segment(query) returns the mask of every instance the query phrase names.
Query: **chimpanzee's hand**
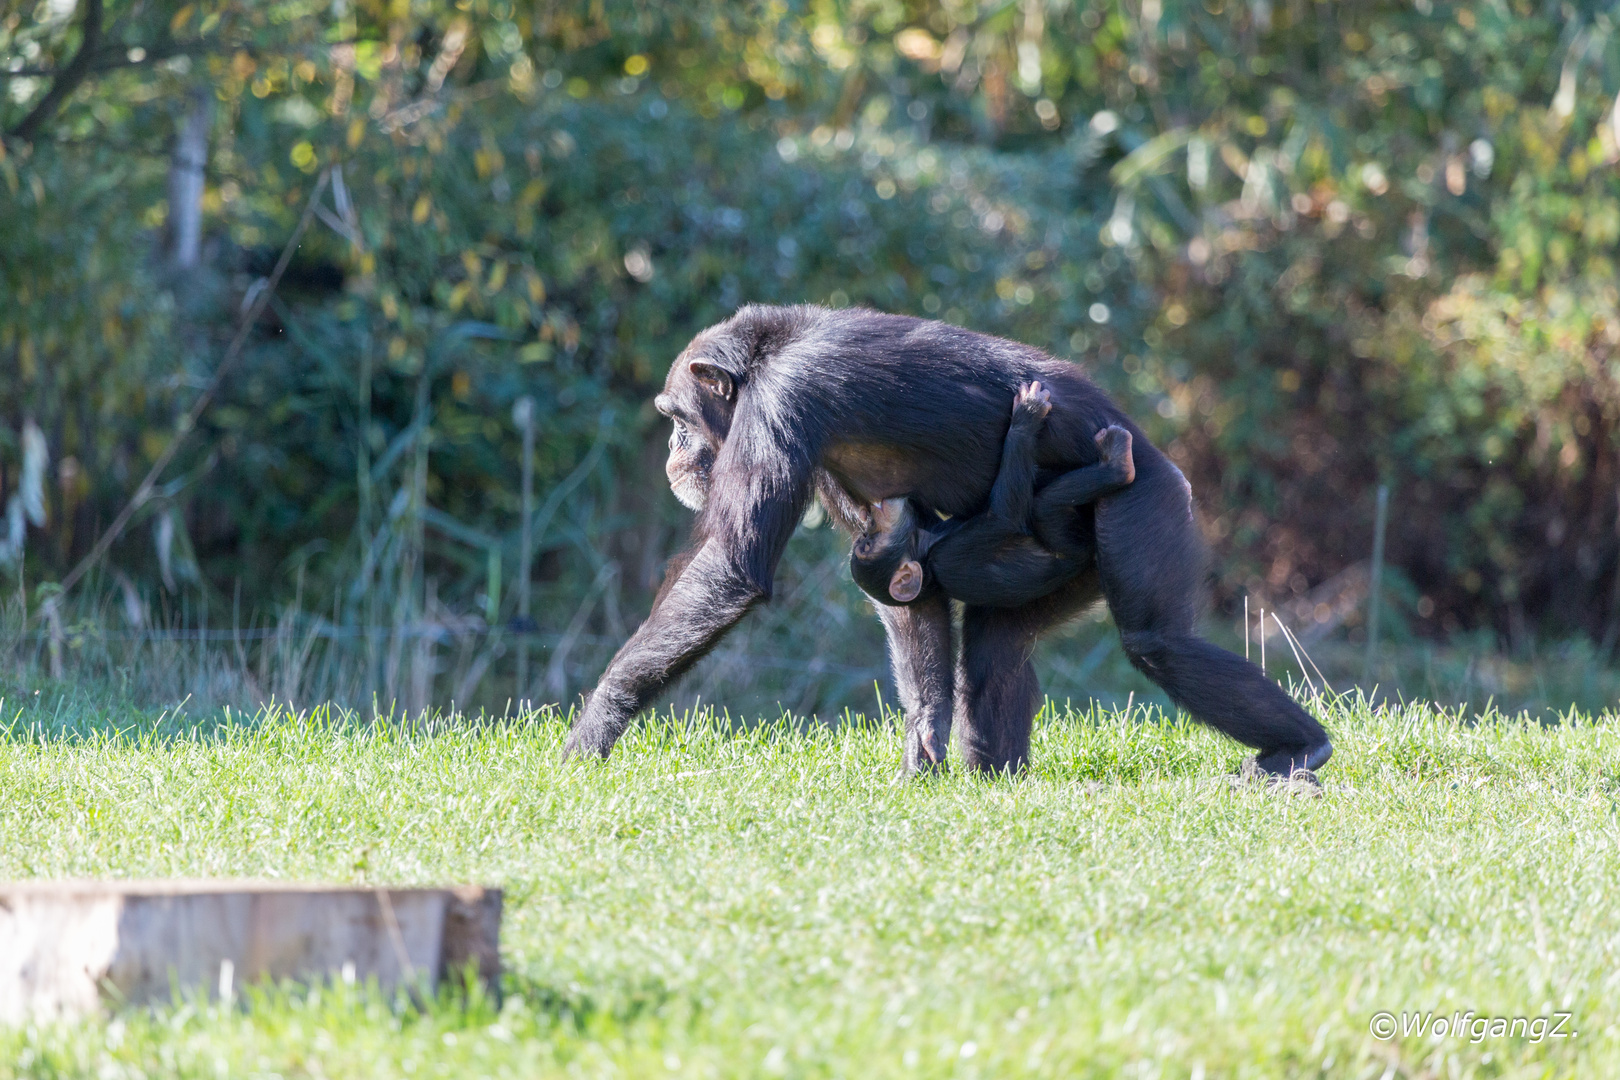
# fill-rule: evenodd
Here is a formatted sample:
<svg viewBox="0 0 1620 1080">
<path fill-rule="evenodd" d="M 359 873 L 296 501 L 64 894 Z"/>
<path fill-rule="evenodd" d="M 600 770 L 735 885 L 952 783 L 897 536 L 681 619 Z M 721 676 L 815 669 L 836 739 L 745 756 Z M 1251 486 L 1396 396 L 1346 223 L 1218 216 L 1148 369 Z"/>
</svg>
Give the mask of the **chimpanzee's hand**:
<svg viewBox="0 0 1620 1080">
<path fill-rule="evenodd" d="M 1014 400 L 1012 425 L 1028 428 L 1036 428 L 1042 424 L 1051 410 L 1050 392 L 1037 380 L 1021 386 Z"/>
<path fill-rule="evenodd" d="M 565 761 L 575 758 L 607 759 L 616 742 L 626 729 L 633 715 L 633 702 L 629 710 L 607 687 L 599 686 L 587 698 L 580 718 L 565 741 L 563 757 Z"/>
</svg>

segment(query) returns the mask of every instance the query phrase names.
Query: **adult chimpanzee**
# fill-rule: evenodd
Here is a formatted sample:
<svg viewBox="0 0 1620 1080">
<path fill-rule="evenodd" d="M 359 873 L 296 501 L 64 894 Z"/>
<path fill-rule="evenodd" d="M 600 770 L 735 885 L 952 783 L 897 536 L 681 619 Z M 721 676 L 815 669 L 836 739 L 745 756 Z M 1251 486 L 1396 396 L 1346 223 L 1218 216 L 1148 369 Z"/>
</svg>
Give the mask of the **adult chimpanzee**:
<svg viewBox="0 0 1620 1080">
<path fill-rule="evenodd" d="M 1036 460 L 1048 477 L 1098 462 L 1097 431 L 1116 424 L 1132 433 L 1135 482 L 1093 504 L 1095 562 L 1040 599 L 1015 608 L 965 607 L 958 657 L 948 602 L 940 595 L 906 606 L 880 608 L 906 723 L 906 766 L 915 771 L 943 761 L 954 713 L 964 760 L 972 769 L 1013 771 L 1025 763 L 1040 690 L 1029 657 L 1037 635 L 1105 597 L 1130 660 L 1196 718 L 1259 750 L 1258 768 L 1279 775 L 1325 764 L 1332 750 L 1322 726 L 1249 662 L 1199 639 L 1194 626 L 1206 567 L 1185 478 L 1077 368 L 1030 347 L 943 324 L 863 310 L 752 306 L 696 336 L 676 360 L 655 407 L 674 422 L 667 472 L 676 497 L 699 513 L 690 547 L 672 560 L 648 618 L 612 659 L 568 739 L 567 753 L 606 756 L 636 713 L 708 651 L 752 606 L 770 598 L 775 567 L 814 490 L 844 530 L 858 532 L 866 507 L 903 494 L 933 514 L 968 515 L 983 509 L 999 464 L 1012 398 L 1022 384 L 1037 379 L 1050 388 L 1054 407 L 1037 440 Z"/>
<path fill-rule="evenodd" d="M 872 507 L 870 526 L 854 541 L 849 562 L 853 579 L 871 598 L 888 605 L 915 603 L 927 590 L 938 590 L 963 603 L 995 607 L 1019 607 L 1046 595 L 1094 560 L 1094 540 L 1089 529 L 1077 528 L 1075 509 L 1132 482 L 1134 478 L 1130 432 L 1116 425 L 1105 428 L 1094 437 L 1103 459 L 1050 481 L 1036 497 L 1036 438 L 1051 408 L 1049 392 L 1036 381 L 1019 389 L 987 509 L 981 514 L 921 526 L 922 514 L 908 497 L 891 497 Z"/>
</svg>

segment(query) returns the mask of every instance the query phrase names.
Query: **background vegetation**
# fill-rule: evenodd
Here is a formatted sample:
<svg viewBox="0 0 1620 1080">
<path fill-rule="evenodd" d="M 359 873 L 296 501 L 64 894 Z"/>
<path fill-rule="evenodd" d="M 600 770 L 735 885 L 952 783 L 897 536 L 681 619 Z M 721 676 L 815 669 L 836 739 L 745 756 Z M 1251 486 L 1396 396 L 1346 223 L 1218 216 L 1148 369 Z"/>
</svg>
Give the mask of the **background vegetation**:
<svg viewBox="0 0 1620 1080">
<path fill-rule="evenodd" d="M 1616 467 L 1620 309 L 1613 264 L 1620 233 L 1620 38 L 1610 4 L 1135 0 L 683 2 L 16 0 L 0 12 L 0 466 L 8 625 L 26 665 L 52 652 L 80 672 L 151 683 L 158 653 L 183 658 L 150 692 L 403 702 L 561 700 L 584 688 L 639 616 L 686 520 L 660 481 L 663 432 L 647 401 L 691 333 L 749 300 L 863 304 L 952 320 L 1073 356 L 1172 452 L 1193 481 L 1218 558 L 1220 611 L 1266 606 L 1357 676 L 1376 486 L 1393 489 L 1385 604 L 1396 638 L 1458 646 L 1399 654 L 1373 677 L 1465 698 L 1614 700 L 1607 664 L 1620 632 L 1620 476 Z M 843 548 L 825 527 L 794 540 L 778 603 L 702 670 L 696 693 L 825 713 L 868 694 L 882 670 L 878 629 L 841 575 Z M 47 620 L 39 612 L 166 446 L 326 169 L 338 180 L 216 401 L 105 560 Z M 1107 626 L 1090 622 L 1052 649 L 1049 687 L 1147 693 L 1107 652 Z M 519 636 L 520 436 L 512 407 L 527 396 L 537 412 L 534 633 Z M 1533 682 L 1554 660 L 1579 676 L 1553 690 Z M 533 647 L 521 687 L 515 653 Z"/>
</svg>

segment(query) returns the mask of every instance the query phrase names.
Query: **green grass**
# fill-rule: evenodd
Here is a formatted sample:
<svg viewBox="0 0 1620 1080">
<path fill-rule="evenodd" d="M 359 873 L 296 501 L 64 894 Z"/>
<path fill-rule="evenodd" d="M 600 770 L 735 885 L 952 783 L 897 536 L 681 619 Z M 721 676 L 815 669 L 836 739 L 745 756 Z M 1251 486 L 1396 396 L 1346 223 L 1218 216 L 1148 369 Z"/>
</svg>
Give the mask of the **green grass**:
<svg viewBox="0 0 1620 1080">
<path fill-rule="evenodd" d="M 0 744 L 0 878 L 247 875 L 375 883 L 488 882 L 507 889 L 505 1001 L 449 992 L 425 1008 L 340 986 L 265 989 L 234 1008 L 187 1004 L 86 1022 L 0 1030 L 0 1077 L 19 1076 L 1084 1076 L 1599 1076 L 1620 1074 L 1620 738 L 1611 718 L 1548 727 L 1494 718 L 1473 725 L 1419 706 L 1373 713 L 1347 702 L 1327 710 L 1339 750 L 1318 800 L 1230 790 L 1224 778 L 1242 752 L 1208 731 L 1144 714 L 1060 714 L 1039 724 L 1031 773 L 1013 783 L 962 776 L 897 783 L 898 737 L 890 724 L 768 725 L 738 733 L 668 720 L 634 729 L 606 766 L 559 764 L 563 726 L 553 719 L 377 728 L 273 713 L 203 726 L 126 711 L 117 735 L 83 709 L 31 697 Z M 1528 1017 L 1569 1011 L 1574 1038 L 1372 1038 L 1368 1022 L 1386 1009 Z"/>
</svg>

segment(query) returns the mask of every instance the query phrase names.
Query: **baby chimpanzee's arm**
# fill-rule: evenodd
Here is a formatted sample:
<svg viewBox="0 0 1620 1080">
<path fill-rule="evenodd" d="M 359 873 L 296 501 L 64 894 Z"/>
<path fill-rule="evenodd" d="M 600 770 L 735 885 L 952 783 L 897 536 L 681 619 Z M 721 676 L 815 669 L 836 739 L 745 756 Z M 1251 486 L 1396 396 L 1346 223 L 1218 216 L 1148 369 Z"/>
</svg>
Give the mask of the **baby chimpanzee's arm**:
<svg viewBox="0 0 1620 1080">
<path fill-rule="evenodd" d="M 1010 426 L 1007 434 L 997 476 L 992 488 L 988 513 L 1012 534 L 1027 531 L 1034 494 L 1033 488 L 1037 470 L 1035 455 L 1037 437 L 1051 409 L 1050 394 L 1038 380 L 1021 386 L 1014 401 Z"/>
</svg>

